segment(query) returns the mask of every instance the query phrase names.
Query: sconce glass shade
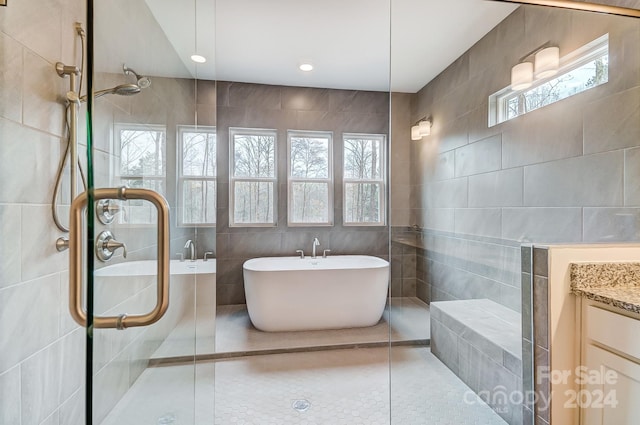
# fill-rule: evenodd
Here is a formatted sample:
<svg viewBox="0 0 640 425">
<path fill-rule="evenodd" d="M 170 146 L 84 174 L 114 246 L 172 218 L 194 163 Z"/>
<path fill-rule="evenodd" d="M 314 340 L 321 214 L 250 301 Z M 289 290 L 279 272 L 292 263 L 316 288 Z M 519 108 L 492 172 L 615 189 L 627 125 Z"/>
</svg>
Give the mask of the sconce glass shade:
<svg viewBox="0 0 640 425">
<path fill-rule="evenodd" d="M 411 140 L 419 140 L 423 137 L 420 135 L 419 126 L 417 125 L 415 125 L 411 127 Z"/>
<path fill-rule="evenodd" d="M 534 74 L 536 79 L 540 79 L 550 77 L 554 75 L 558 72 L 560 62 L 559 55 L 559 47 L 549 47 L 539 51 L 539 52 L 535 54 L 535 70 Z"/>
<path fill-rule="evenodd" d="M 530 62 L 524 62 L 516 65 L 512 68 L 511 75 L 511 86 L 512 90 L 522 90 L 527 88 L 531 86 L 533 81 L 533 64 Z"/>
<path fill-rule="evenodd" d="M 419 133 L 421 137 L 429 136 L 431 132 L 431 122 L 427 120 L 423 120 L 425 121 L 420 121 L 418 124 L 419 129 Z"/>
</svg>

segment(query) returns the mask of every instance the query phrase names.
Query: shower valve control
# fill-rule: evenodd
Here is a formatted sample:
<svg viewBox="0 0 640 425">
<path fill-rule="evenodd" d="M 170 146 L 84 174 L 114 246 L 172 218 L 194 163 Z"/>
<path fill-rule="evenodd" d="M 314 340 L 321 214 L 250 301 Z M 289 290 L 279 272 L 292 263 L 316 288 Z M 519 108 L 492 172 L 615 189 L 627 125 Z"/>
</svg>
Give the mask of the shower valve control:
<svg viewBox="0 0 640 425">
<path fill-rule="evenodd" d="M 96 255 L 99 260 L 105 262 L 111 259 L 115 251 L 119 248 L 123 248 L 123 257 L 126 258 L 127 254 L 127 249 L 125 244 L 116 240 L 110 231 L 102 231 L 99 235 L 96 241 L 95 250 Z"/>
<path fill-rule="evenodd" d="M 96 210 L 97 217 L 102 224 L 108 224 L 112 223 L 117 213 L 122 212 L 124 215 L 124 210 L 119 203 L 114 200 L 110 199 L 103 199 L 98 202 Z"/>
</svg>

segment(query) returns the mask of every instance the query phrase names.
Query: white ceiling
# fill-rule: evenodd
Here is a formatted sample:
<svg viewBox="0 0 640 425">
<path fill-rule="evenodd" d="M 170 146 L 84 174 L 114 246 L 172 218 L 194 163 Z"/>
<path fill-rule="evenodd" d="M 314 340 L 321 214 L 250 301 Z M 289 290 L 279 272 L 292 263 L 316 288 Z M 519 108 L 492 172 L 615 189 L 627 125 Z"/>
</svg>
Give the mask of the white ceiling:
<svg viewBox="0 0 640 425">
<path fill-rule="evenodd" d="M 114 50 L 131 66 L 139 72 L 154 75 L 302 86 L 385 91 L 416 92 L 442 71 L 518 6 L 510 4 L 479 0 L 143 0 L 166 36 L 146 40 L 151 54 L 143 57 L 130 38 L 121 36 L 123 45 Z M 209 59 L 206 64 L 196 66 L 188 59 L 195 51 Z M 311 62 L 315 67 L 314 71 L 306 74 L 297 68 L 302 62 Z M 143 32 L 145 25 L 137 12 L 137 22 L 131 24 L 136 32 Z M 119 44 L 112 32 L 103 42 Z M 105 14 L 118 14 L 117 20 L 127 19 L 120 12 L 105 10 Z M 176 52 L 171 55 L 166 53 L 166 44 L 170 44 Z M 127 0 L 129 9 L 135 1 Z"/>
</svg>

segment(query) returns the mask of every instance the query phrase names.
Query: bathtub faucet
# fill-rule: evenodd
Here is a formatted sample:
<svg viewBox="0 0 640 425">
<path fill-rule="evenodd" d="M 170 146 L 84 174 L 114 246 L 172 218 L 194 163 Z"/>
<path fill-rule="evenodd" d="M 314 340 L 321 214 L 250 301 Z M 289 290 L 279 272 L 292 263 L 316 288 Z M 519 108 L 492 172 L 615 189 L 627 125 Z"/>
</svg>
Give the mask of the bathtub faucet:
<svg viewBox="0 0 640 425">
<path fill-rule="evenodd" d="M 320 244 L 320 243 L 317 237 L 314 237 L 312 245 L 312 258 L 315 259 L 316 257 L 316 246 L 319 246 Z"/>
<path fill-rule="evenodd" d="M 185 249 L 190 249 L 190 261 L 195 261 L 196 259 L 195 250 L 195 246 L 192 240 L 188 240 L 185 245 L 184 248 Z"/>
</svg>

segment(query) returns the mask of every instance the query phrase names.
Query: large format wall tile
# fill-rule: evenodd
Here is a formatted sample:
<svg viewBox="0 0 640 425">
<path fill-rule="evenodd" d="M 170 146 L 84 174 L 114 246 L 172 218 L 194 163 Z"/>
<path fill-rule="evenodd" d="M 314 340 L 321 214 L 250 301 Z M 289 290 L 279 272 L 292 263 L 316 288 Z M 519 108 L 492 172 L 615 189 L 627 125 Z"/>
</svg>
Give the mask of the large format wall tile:
<svg viewBox="0 0 640 425">
<path fill-rule="evenodd" d="M 34 206 L 24 205 L 22 209 L 21 244 L 21 262 L 22 280 L 28 280 L 64 270 L 68 267 L 68 251 L 58 252 L 55 246 L 55 241 L 61 234 L 52 223 L 50 206 Z"/>
<path fill-rule="evenodd" d="M 638 148 L 629 149 L 625 151 L 624 166 L 624 206 L 640 206 L 640 184 L 638 183 L 640 180 L 640 147 Z"/>
<path fill-rule="evenodd" d="M 0 185 L 0 203 L 23 203 L 46 204 L 50 202 L 55 174 L 61 148 L 60 139 L 56 137 L 25 127 L 4 119 L 0 119 L 0 177 L 0 181 L 12 183 Z"/>
<path fill-rule="evenodd" d="M 84 339 L 84 331 L 79 329 L 27 359 L 21 366 L 22 424 L 38 424 L 55 410 L 63 402 L 79 389 L 83 381 L 84 373 L 84 351 L 83 347 Z"/>
<path fill-rule="evenodd" d="M 20 366 L 15 366 L 15 367 L 3 373 L 0 373 L 0 423 L 5 424 L 20 424 L 21 418 L 20 375 Z"/>
<path fill-rule="evenodd" d="M 507 168 L 538 163 L 577 156 L 582 154 L 583 134 L 583 119 L 582 108 L 574 98 L 565 100 L 573 107 L 567 107 L 566 103 L 559 102 L 529 113 L 523 116 L 513 119 L 507 123 L 502 134 L 503 148 L 502 167 Z"/>
<path fill-rule="evenodd" d="M 469 177 L 469 207 L 514 207 L 523 205 L 523 168 L 513 168 Z"/>
<path fill-rule="evenodd" d="M 524 172 L 524 206 L 541 207 L 572 206 L 623 206 L 623 169 L 624 155 L 622 151 L 616 151 L 607 153 L 584 156 L 525 167 Z"/>
<path fill-rule="evenodd" d="M 593 102 L 586 106 L 584 114 L 584 144 L 585 154 L 638 146 L 640 141 L 640 86 Z"/>
<path fill-rule="evenodd" d="M 19 43 L 0 32 L 0 116 L 18 122 L 22 122 L 22 117 L 23 107 L 22 103 L 23 99 L 22 87 L 23 71 L 23 50 Z"/>
<path fill-rule="evenodd" d="M 0 233 L 3 237 L 0 241 L 0 278 L 0 288 L 5 287 L 20 282 L 21 278 L 21 268 L 20 264 L 21 250 L 20 224 L 21 222 L 21 207 L 18 205 L 0 205 Z"/>
<path fill-rule="evenodd" d="M 60 298 L 59 277 L 56 273 L 45 277 L 0 290 L 0 353 L 0 373 L 4 372 L 40 349 L 55 341 L 58 337 L 58 326 L 60 311 Z"/>
<path fill-rule="evenodd" d="M 500 135 L 481 140 L 455 150 L 455 173 L 456 177 L 465 176 L 498 170 L 501 168 L 502 154 L 502 140 Z"/>
<path fill-rule="evenodd" d="M 501 237 L 501 209 L 497 208 L 485 208 L 481 209 L 471 208 L 465 209 L 455 209 L 455 233 L 490 237 L 497 238 Z"/>
<path fill-rule="evenodd" d="M 0 16 L 0 30 L 10 36 L 48 61 L 52 64 L 60 60 L 61 46 L 61 10 L 59 0 L 25 0 L 16 2 L 6 8 Z"/>
<path fill-rule="evenodd" d="M 581 241 L 582 229 L 582 217 L 581 208 L 504 208 L 503 213 L 502 238 L 523 242 L 539 242 L 544 243 L 559 242 L 564 243 Z"/>
<path fill-rule="evenodd" d="M 584 208 L 583 239 L 584 242 L 609 242 L 636 241 L 640 239 L 640 208 Z"/>
<path fill-rule="evenodd" d="M 51 64 L 29 51 L 24 52 L 24 67 L 29 71 L 24 74 L 24 110 L 29 112 L 24 114 L 23 119 L 24 124 L 55 135 L 62 136 L 63 132 L 65 106 L 63 94 L 69 90 L 68 79 L 60 78 Z"/>
</svg>

